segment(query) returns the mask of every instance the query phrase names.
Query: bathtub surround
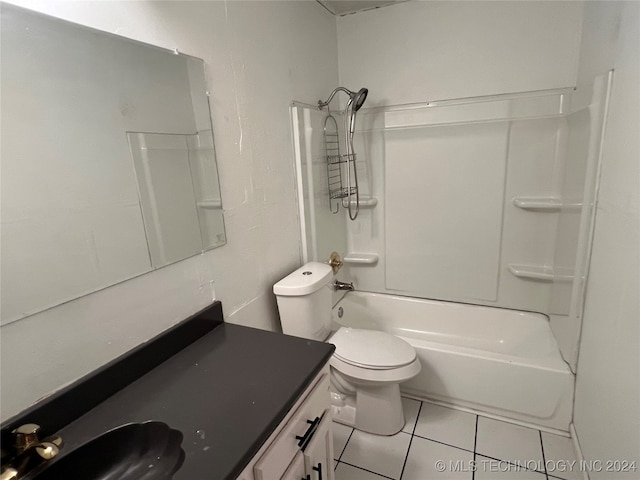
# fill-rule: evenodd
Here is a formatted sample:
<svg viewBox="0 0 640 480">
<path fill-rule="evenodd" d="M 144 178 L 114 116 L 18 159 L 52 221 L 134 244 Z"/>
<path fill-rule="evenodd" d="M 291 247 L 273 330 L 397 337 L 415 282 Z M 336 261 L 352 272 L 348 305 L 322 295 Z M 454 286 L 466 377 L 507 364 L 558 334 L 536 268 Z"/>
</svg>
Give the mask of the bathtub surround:
<svg viewBox="0 0 640 480">
<path fill-rule="evenodd" d="M 322 124 L 319 112 L 296 105 L 294 115 L 294 131 L 304 131 L 304 139 L 297 137 L 296 157 L 304 183 L 300 181 L 305 219 L 302 225 L 303 259 L 323 259 L 334 249 L 341 249 L 346 265 L 344 272 L 363 290 L 540 312 L 550 316 L 564 359 L 575 367 L 584 285 L 593 221 L 593 208 L 604 115 L 611 76 L 606 73 L 580 88 L 527 92 L 364 109 L 356 137 L 358 149 L 364 153 L 359 163 L 363 211 L 355 222 L 344 222 L 340 215 L 331 215 L 327 205 L 327 169 L 322 154 Z"/>
</svg>

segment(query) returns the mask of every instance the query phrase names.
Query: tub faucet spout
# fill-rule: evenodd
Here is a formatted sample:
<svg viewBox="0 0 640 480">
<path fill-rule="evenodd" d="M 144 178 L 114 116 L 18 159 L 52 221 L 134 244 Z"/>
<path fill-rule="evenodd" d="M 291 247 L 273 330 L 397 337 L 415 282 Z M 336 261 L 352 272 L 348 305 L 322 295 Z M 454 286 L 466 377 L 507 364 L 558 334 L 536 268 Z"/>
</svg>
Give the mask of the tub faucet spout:
<svg viewBox="0 0 640 480">
<path fill-rule="evenodd" d="M 351 291 L 355 290 L 352 282 L 347 283 L 336 280 L 335 280 L 333 284 L 334 290 L 347 290 Z"/>
</svg>

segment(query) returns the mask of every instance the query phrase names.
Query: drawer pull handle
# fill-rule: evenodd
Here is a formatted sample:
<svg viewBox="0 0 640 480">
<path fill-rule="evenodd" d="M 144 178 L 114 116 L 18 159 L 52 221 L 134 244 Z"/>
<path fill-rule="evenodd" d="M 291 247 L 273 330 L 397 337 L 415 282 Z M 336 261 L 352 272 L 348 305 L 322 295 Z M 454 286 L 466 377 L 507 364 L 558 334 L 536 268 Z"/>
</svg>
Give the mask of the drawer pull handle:
<svg viewBox="0 0 640 480">
<path fill-rule="evenodd" d="M 313 420 L 307 420 L 307 423 L 311 425 L 309 427 L 303 436 L 296 435 L 296 440 L 298 440 L 298 446 L 304 450 L 308 442 L 315 431 L 320 421 L 320 417 L 317 417 Z"/>
<path fill-rule="evenodd" d="M 322 480 L 322 464 L 319 462 L 317 466 L 318 467 L 312 467 L 313 470 L 318 472 L 318 480 Z"/>
</svg>

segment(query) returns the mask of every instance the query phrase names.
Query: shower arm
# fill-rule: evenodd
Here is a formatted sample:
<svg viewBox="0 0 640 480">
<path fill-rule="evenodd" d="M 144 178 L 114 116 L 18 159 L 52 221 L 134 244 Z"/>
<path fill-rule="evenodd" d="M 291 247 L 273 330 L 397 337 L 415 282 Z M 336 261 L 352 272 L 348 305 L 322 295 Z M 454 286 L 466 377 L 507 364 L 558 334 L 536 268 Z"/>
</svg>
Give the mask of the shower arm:
<svg viewBox="0 0 640 480">
<path fill-rule="evenodd" d="M 343 87 L 336 87 L 330 95 L 328 99 L 324 102 L 320 100 L 318 102 L 318 108 L 321 110 L 330 103 L 335 95 L 338 91 L 342 91 L 351 97 L 351 96 L 355 93 Z"/>
</svg>

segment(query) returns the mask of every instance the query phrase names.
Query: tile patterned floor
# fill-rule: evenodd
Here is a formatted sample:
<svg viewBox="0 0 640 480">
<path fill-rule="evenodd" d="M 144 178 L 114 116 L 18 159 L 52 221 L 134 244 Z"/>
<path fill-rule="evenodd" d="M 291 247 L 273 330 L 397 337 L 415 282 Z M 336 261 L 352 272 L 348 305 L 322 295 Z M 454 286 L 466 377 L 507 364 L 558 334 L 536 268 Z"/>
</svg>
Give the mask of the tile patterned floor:
<svg viewBox="0 0 640 480">
<path fill-rule="evenodd" d="M 571 462 L 577 461 L 570 438 L 563 437 L 412 399 L 403 398 L 406 424 L 402 431 L 393 436 L 377 436 L 358 431 L 334 422 L 335 480 L 439 480 L 444 479 L 477 480 L 581 480 L 582 476 L 577 467 L 570 468 Z"/>
</svg>

